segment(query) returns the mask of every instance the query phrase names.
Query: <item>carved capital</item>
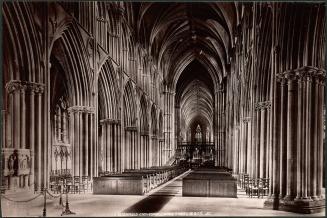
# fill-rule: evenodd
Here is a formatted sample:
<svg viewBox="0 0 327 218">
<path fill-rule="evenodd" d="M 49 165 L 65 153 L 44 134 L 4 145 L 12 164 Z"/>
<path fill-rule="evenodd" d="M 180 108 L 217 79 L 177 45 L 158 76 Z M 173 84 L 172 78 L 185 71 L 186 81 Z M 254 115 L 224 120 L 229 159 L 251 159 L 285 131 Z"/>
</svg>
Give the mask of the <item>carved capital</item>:
<svg viewBox="0 0 327 218">
<path fill-rule="evenodd" d="M 259 111 L 261 110 L 270 109 L 271 105 L 271 102 L 269 101 L 265 101 L 261 102 L 258 102 L 255 106 L 255 110 Z"/>
<path fill-rule="evenodd" d="M 120 124 L 120 121 L 118 120 L 116 120 L 108 118 L 106 119 L 104 119 L 100 120 L 100 124 L 104 125 L 105 124 Z"/>
<path fill-rule="evenodd" d="M 129 127 L 125 127 L 125 131 L 137 131 L 137 127 L 135 126 L 127 126 Z"/>
<path fill-rule="evenodd" d="M 16 91 L 20 91 L 22 88 L 22 86 L 21 81 L 16 80 L 13 80 L 9 81 L 6 85 L 6 89 L 8 93 L 11 93 Z"/>
<path fill-rule="evenodd" d="M 280 48 L 279 45 L 275 45 L 273 49 L 273 51 L 276 55 L 277 54 L 280 52 Z"/>
<path fill-rule="evenodd" d="M 35 84 L 30 87 L 31 88 L 31 92 L 33 92 L 40 95 L 41 94 L 44 92 L 44 86 L 36 85 Z"/>
<path fill-rule="evenodd" d="M 95 19 L 99 22 L 107 23 L 109 21 L 107 20 L 103 17 L 98 17 Z"/>
<path fill-rule="evenodd" d="M 283 82 L 283 80 L 292 81 L 296 80 L 305 81 L 312 81 L 313 79 L 316 81 L 322 81 L 324 82 L 326 77 L 326 73 L 325 70 L 310 66 L 305 66 L 303 67 L 283 72 L 276 75 L 278 82 Z"/>
<path fill-rule="evenodd" d="M 25 93 L 25 91 L 29 90 L 34 93 L 38 93 L 40 94 L 44 92 L 45 86 L 44 84 L 31 82 L 26 81 L 12 80 L 11 79 L 6 85 L 7 92 L 11 93 L 15 91 L 20 91 L 23 93 Z"/>
<path fill-rule="evenodd" d="M 249 122 L 251 121 L 251 117 L 244 117 L 243 120 L 244 123 Z"/>
<path fill-rule="evenodd" d="M 72 112 L 75 113 L 73 112 L 88 113 L 93 113 L 95 112 L 95 108 L 94 107 L 84 106 L 72 106 L 68 108 L 68 110 L 71 114 Z"/>
</svg>

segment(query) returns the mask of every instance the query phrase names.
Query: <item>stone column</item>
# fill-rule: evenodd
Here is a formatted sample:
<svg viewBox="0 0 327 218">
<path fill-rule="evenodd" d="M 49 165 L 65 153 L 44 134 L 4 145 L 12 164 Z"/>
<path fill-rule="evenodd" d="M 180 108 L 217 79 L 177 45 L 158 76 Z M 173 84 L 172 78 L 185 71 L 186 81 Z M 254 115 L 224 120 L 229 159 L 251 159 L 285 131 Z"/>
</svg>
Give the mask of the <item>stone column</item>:
<svg viewBox="0 0 327 218">
<path fill-rule="evenodd" d="M 270 169 L 272 168 L 271 161 L 272 160 L 271 153 L 271 145 L 270 141 L 271 135 L 271 128 L 270 130 L 271 122 L 270 116 L 271 110 L 271 101 L 267 101 L 266 104 L 266 119 L 267 121 L 265 126 L 266 130 L 266 137 L 265 135 L 266 141 L 265 139 L 266 147 L 266 160 L 265 158 L 266 166 L 266 178 L 270 178 Z"/>
<path fill-rule="evenodd" d="M 154 148 L 154 140 L 153 135 L 150 135 L 150 147 L 149 145 L 150 149 L 149 159 L 150 163 L 150 167 L 155 165 L 152 163 L 154 163 L 152 159 L 154 155 L 153 156 L 154 151 L 153 146 Z"/>
<path fill-rule="evenodd" d="M 245 134 L 245 124 L 243 118 L 240 118 L 240 150 L 243 150 L 243 152 L 248 152 L 246 151 L 247 147 L 245 142 L 244 144 Z M 238 164 L 239 168 L 239 171 L 235 173 L 237 173 L 237 174 L 241 173 L 245 173 L 247 169 L 243 170 L 245 167 L 247 160 L 247 158 L 246 158 L 241 161 L 240 160 Z"/>
<path fill-rule="evenodd" d="M 108 125 L 109 133 L 109 138 L 107 138 L 107 154 L 109 159 L 108 162 L 109 162 L 108 171 L 113 172 L 114 172 L 114 154 L 115 150 L 114 143 L 115 138 L 113 128 L 113 122 L 112 119 L 110 123 L 110 120 L 107 125 Z"/>
<path fill-rule="evenodd" d="M 248 117 L 244 120 L 243 118 L 244 133 L 244 137 L 243 141 L 247 146 L 247 159 L 246 157 L 247 164 L 246 162 L 247 166 L 246 173 L 250 175 L 253 170 L 252 161 L 252 150 L 251 135 L 251 119 L 252 118 Z"/>
<path fill-rule="evenodd" d="M 141 132 L 139 132 L 140 135 L 139 136 L 140 144 L 139 142 L 140 146 L 140 168 L 143 168 L 144 166 L 144 150 L 143 135 L 142 137 Z"/>
<path fill-rule="evenodd" d="M 285 119 L 286 121 L 286 116 L 285 111 L 287 103 L 286 98 L 287 87 L 286 87 L 285 83 L 286 83 L 285 79 L 281 78 L 280 85 L 280 105 L 278 105 L 280 108 L 280 119 L 278 123 L 279 123 L 279 141 L 278 143 L 280 147 L 279 154 L 280 155 L 279 160 L 280 161 L 279 166 L 279 173 L 280 171 L 279 179 L 280 177 L 279 186 L 279 197 L 282 198 L 286 195 L 286 172 L 287 174 L 286 165 L 286 152 L 287 154 L 286 145 L 286 124 Z"/>
<path fill-rule="evenodd" d="M 83 176 L 83 160 L 84 150 L 83 152 L 84 138 L 83 130 L 85 127 L 83 121 L 83 114 L 80 110 L 78 114 L 79 129 L 78 133 L 79 141 L 78 147 L 79 147 L 78 159 L 79 165 L 79 169 L 80 183 L 82 179 L 81 176 Z"/>
<path fill-rule="evenodd" d="M 259 154 L 259 171 L 258 178 L 264 178 L 264 168 L 265 170 L 264 161 L 264 149 L 265 144 L 264 139 L 265 135 L 264 128 L 266 120 L 265 119 L 265 111 L 262 105 L 259 106 L 260 125 L 260 133 Z"/>
<path fill-rule="evenodd" d="M 117 120 L 118 137 L 119 159 L 120 160 L 119 163 L 119 172 L 122 172 L 124 168 L 124 164 L 123 159 L 124 161 L 124 148 L 122 146 L 122 139 L 123 139 L 121 131 L 122 131 L 121 125 L 120 121 Z"/>
<path fill-rule="evenodd" d="M 105 145 L 105 137 L 104 122 L 102 121 L 99 122 L 100 127 L 101 139 L 99 136 L 99 151 L 100 155 L 99 159 L 100 165 L 100 170 L 101 172 L 105 171 L 106 152 Z"/>
<path fill-rule="evenodd" d="M 148 145 L 146 135 L 143 135 L 144 150 L 144 167 L 147 168 L 148 166 Z"/>
<path fill-rule="evenodd" d="M 258 105 L 258 109 L 260 112 L 259 117 L 260 115 L 260 137 L 259 160 L 259 178 L 266 178 L 267 176 L 267 150 L 267 134 L 268 136 L 267 129 L 268 124 L 267 115 L 267 109 L 269 106 L 269 101 L 265 101 L 267 102 L 259 102 Z"/>
<path fill-rule="evenodd" d="M 134 169 L 138 169 L 138 152 L 137 141 L 136 134 L 137 136 L 136 128 L 132 133 L 132 139 L 133 149 L 134 153 L 133 151 L 134 161 Z"/>
<path fill-rule="evenodd" d="M 285 199 L 290 200 L 292 200 L 295 196 L 295 192 L 293 183 L 296 180 L 294 167 L 296 158 L 295 155 L 296 153 L 294 149 L 296 142 L 297 144 L 296 137 L 296 133 L 297 129 L 296 127 L 297 123 L 296 114 L 296 81 L 296 77 L 294 77 L 290 75 L 287 79 L 288 79 L 287 110 L 287 143 L 286 141 L 287 149 L 287 165 L 286 169 L 287 173 L 286 184 L 286 195 Z"/>
<path fill-rule="evenodd" d="M 37 111 L 37 126 L 36 130 L 37 140 L 37 152 L 36 157 L 38 162 L 37 163 L 37 168 L 36 166 L 37 172 L 37 187 L 39 191 L 40 191 L 43 184 L 42 183 L 42 141 L 42 95 L 44 91 L 44 89 L 39 87 L 40 88 L 36 88 L 35 93 L 36 93 Z"/>
<path fill-rule="evenodd" d="M 324 198 L 322 195 L 323 172 L 324 169 L 323 164 L 324 164 L 323 159 L 324 152 L 323 148 L 324 144 L 323 138 L 324 140 L 324 118 L 323 113 L 324 104 L 325 82 L 326 72 L 324 71 L 318 71 L 316 75 L 315 76 L 315 86 L 317 86 L 318 91 L 318 95 L 314 97 L 318 98 L 317 99 L 317 112 L 318 110 L 317 117 L 317 163 L 316 167 L 317 175 L 317 183 L 316 192 L 317 200 L 322 199 L 320 200 L 324 200 Z"/>
<path fill-rule="evenodd" d="M 15 131 L 14 129 L 15 135 L 15 142 L 14 147 L 18 149 L 18 148 L 22 148 L 21 141 L 20 142 L 21 136 L 21 111 L 20 113 L 21 105 L 21 99 L 20 90 L 22 89 L 21 85 L 18 86 L 20 86 L 18 90 L 13 93 L 14 97 L 14 121 Z M 38 100 L 40 99 L 38 102 L 42 102 L 41 101 L 41 92 L 39 96 L 38 94 Z M 40 132 L 39 132 L 40 134 L 42 133 Z"/>
<path fill-rule="evenodd" d="M 149 146 L 149 135 L 145 135 L 145 139 L 146 149 L 146 166 L 147 168 L 150 166 L 149 163 L 150 165 L 149 160 L 150 149 Z"/>
<path fill-rule="evenodd" d="M 130 169 L 130 155 L 131 157 L 130 151 L 131 153 L 130 148 L 129 132 L 126 126 L 125 129 L 125 153 L 126 151 L 125 160 L 125 167 L 126 169 Z"/>
<path fill-rule="evenodd" d="M 9 112 L 11 120 L 10 119 L 11 127 L 11 137 L 12 143 L 11 147 L 17 149 L 21 148 L 21 116 L 21 111 L 20 113 L 21 107 L 21 93 L 23 89 L 23 85 L 22 85 L 21 81 L 13 80 L 6 84 L 7 93 L 9 94 Z"/>
<path fill-rule="evenodd" d="M 213 132 L 214 130 L 213 136 L 214 134 L 214 140 L 213 140 L 215 147 L 215 151 L 214 164 L 216 167 L 219 166 L 218 163 L 218 148 L 219 140 L 218 142 L 219 132 L 219 125 L 218 116 L 219 118 L 218 109 L 218 92 L 215 92 L 214 99 L 214 125 Z"/>
<path fill-rule="evenodd" d="M 20 148 L 22 149 L 26 149 L 26 133 L 27 135 L 26 128 L 26 106 L 25 97 L 26 85 L 23 85 L 20 91 L 21 105 L 21 137 Z"/>
<path fill-rule="evenodd" d="M 320 107 L 319 105 L 321 104 L 320 99 L 319 89 L 320 83 L 319 78 L 315 77 L 313 77 L 313 84 L 312 94 L 317 97 L 312 99 L 312 113 L 313 113 L 311 125 L 311 129 L 313 136 L 311 139 L 311 144 L 314 145 L 310 148 L 312 149 L 310 160 L 313 164 L 311 166 L 311 176 L 310 192 L 309 194 L 313 200 L 317 200 L 317 184 L 318 178 L 317 178 L 319 158 L 318 153 L 318 146 L 319 148 L 318 139 L 318 135 L 319 133 L 318 128 L 320 128 L 319 122 L 324 119 L 322 115 L 323 111 L 320 111 Z M 297 180 L 297 199 L 299 195 L 299 184 Z M 297 152 L 297 157 L 298 157 L 297 161 L 299 164 L 299 152 Z M 297 172 L 299 173 L 299 168 L 297 168 Z M 299 176 L 296 178 L 299 179 Z"/>
<path fill-rule="evenodd" d="M 9 94 L 8 100 L 9 102 L 9 112 L 8 114 L 10 117 L 9 121 L 10 125 L 10 130 L 8 130 L 9 134 L 8 133 L 10 140 L 9 139 L 10 144 L 7 147 L 15 148 L 15 132 L 14 113 L 15 113 L 14 108 L 15 108 L 14 103 L 14 94 L 15 86 L 12 87 L 7 85 L 6 87 L 8 91 L 7 91 Z"/>
<path fill-rule="evenodd" d="M 35 93 L 34 89 L 30 89 L 30 104 L 29 108 L 30 120 L 30 129 L 29 133 L 30 137 L 29 140 L 30 145 L 31 163 L 31 167 L 29 184 L 34 191 L 35 187 L 34 181 L 35 173 L 35 131 Z"/>
<path fill-rule="evenodd" d="M 106 154 L 106 171 L 112 172 L 113 170 L 113 148 L 114 150 L 113 143 L 114 139 L 113 130 L 113 126 L 112 122 L 108 121 L 105 126 L 106 126 L 106 136 L 105 140 Z"/>
<path fill-rule="evenodd" d="M 252 138 L 251 149 L 252 147 L 251 155 L 252 153 L 252 171 L 251 173 L 253 178 L 257 178 L 258 174 L 259 163 L 258 158 L 258 150 L 259 140 L 258 136 L 259 132 L 259 127 L 258 123 L 259 123 L 258 109 L 254 107 L 253 118 L 254 119 L 252 124 L 251 127 L 253 127 L 254 131 L 249 135 L 248 139 L 249 141 L 249 138 Z"/>
<path fill-rule="evenodd" d="M 281 165 L 280 169 L 274 169 L 273 176 L 274 177 L 277 170 L 282 171 L 286 168 L 287 178 L 285 182 L 281 177 L 279 187 L 282 188 L 286 186 L 286 193 L 281 189 L 280 197 L 286 196 L 278 202 L 278 206 L 273 209 L 278 209 L 302 213 L 313 213 L 321 211 L 325 208 L 325 200 L 319 197 L 318 191 L 321 187 L 321 181 L 319 184 L 319 177 L 322 173 L 322 159 L 319 158 L 319 154 L 322 148 L 323 143 L 321 139 L 323 135 L 322 129 L 323 127 L 322 119 L 323 97 L 323 89 L 319 86 L 325 82 L 325 71 L 309 66 L 284 72 L 277 75 L 282 80 L 288 80 L 287 111 L 287 119 L 280 119 L 280 124 L 276 130 L 282 134 L 283 130 L 287 129 L 286 151 L 282 149 L 280 153 L 286 153 L 287 157 L 287 162 L 280 161 Z M 280 104 L 283 105 L 283 98 L 281 98 Z M 283 88 L 279 91 L 283 94 Z M 281 154 L 280 159 L 285 158 Z M 315 180 L 318 176 L 318 182 Z M 283 124 L 287 125 L 286 129 Z M 316 154 L 318 158 L 314 158 Z M 273 182 L 277 181 L 273 178 Z"/>
<path fill-rule="evenodd" d="M 244 156 L 242 166 L 242 171 L 239 173 L 249 173 L 251 168 L 252 168 L 252 162 L 251 164 L 252 159 L 248 157 L 250 157 L 251 148 L 249 142 L 251 134 L 249 130 L 251 129 L 249 129 L 251 118 L 252 117 L 245 117 L 242 119 L 243 133 L 242 139 L 243 153 Z"/>
<path fill-rule="evenodd" d="M 273 102 L 275 103 L 272 113 L 273 113 L 272 128 L 273 126 L 272 132 L 272 136 L 271 140 L 272 144 L 271 158 L 272 156 L 271 165 L 271 176 L 270 180 L 269 193 L 268 199 L 265 201 L 264 206 L 268 208 L 275 209 L 279 209 L 280 184 L 280 175 L 281 177 L 280 168 L 280 160 L 281 156 L 280 153 L 281 147 L 280 143 L 281 133 L 281 128 L 280 128 L 282 120 L 283 115 L 282 110 L 283 112 L 283 94 L 282 90 L 284 89 L 284 80 L 278 77 L 277 78 L 276 87 L 275 89 Z"/>
<path fill-rule="evenodd" d="M 136 169 L 136 164 L 137 164 L 136 162 L 137 152 L 135 144 L 135 130 L 131 131 L 131 147 L 132 163 L 132 169 Z"/>
<path fill-rule="evenodd" d="M 101 149 L 103 151 L 98 153 L 102 154 L 100 158 L 102 159 L 102 172 L 106 171 L 110 171 L 110 160 L 111 162 L 110 155 L 110 144 L 111 137 L 110 126 L 111 126 L 109 122 L 104 120 L 101 124 L 102 136 L 102 142 Z"/>
<path fill-rule="evenodd" d="M 134 169 L 135 165 L 134 166 L 135 162 L 134 164 L 135 159 L 134 158 L 135 153 L 133 139 L 133 131 L 130 131 L 129 134 L 129 148 L 130 168 L 133 169 Z"/>
<path fill-rule="evenodd" d="M 96 132 L 94 127 L 95 121 L 94 116 L 95 118 L 95 114 L 90 114 L 90 132 L 91 130 L 90 139 L 90 176 L 93 182 L 93 177 L 97 176 L 95 172 L 98 167 L 98 158 L 94 158 L 94 154 L 99 151 L 98 144 L 100 143 L 95 143 L 94 138 L 95 140 L 95 132 Z M 98 141 L 98 136 L 97 139 Z"/>
<path fill-rule="evenodd" d="M 136 128 L 135 127 L 134 138 L 134 142 L 136 149 L 135 147 L 136 152 L 135 156 L 136 160 L 136 169 L 140 169 L 141 162 L 140 155 L 140 147 L 139 138 L 139 134 Z"/>
<path fill-rule="evenodd" d="M 113 172 L 117 172 L 117 163 L 118 165 L 117 159 L 118 155 L 117 157 L 117 135 L 118 137 L 117 133 L 114 122 L 112 125 L 112 132 L 113 136 L 112 140 L 113 154 L 112 152 L 113 158 Z"/>
<path fill-rule="evenodd" d="M 79 147 L 78 145 L 80 144 L 79 133 L 79 129 L 80 123 L 78 118 L 79 116 L 77 115 L 79 115 L 78 111 L 74 110 L 74 140 L 74 146 L 73 144 L 74 150 L 74 155 L 73 153 L 74 159 L 74 167 L 73 165 L 74 171 L 74 176 L 78 176 L 79 174 Z"/>
<path fill-rule="evenodd" d="M 75 159 L 75 149 L 74 144 L 75 139 L 74 132 L 75 125 L 74 120 L 75 122 L 75 117 L 74 115 L 75 111 L 70 108 L 68 108 L 69 124 L 69 142 L 71 146 L 70 154 L 71 162 L 71 171 L 72 175 L 75 175 L 74 163 Z"/>
<path fill-rule="evenodd" d="M 261 142 L 260 140 L 261 128 L 260 130 L 261 119 L 262 119 L 260 115 L 262 114 L 260 113 L 261 109 L 260 106 L 257 105 L 257 107 L 255 111 L 256 121 L 256 132 L 254 133 L 255 135 L 255 145 L 254 143 L 255 151 L 255 164 L 252 166 L 255 168 L 253 177 L 256 178 L 260 178 L 260 174 L 259 176 L 261 163 L 260 160 L 260 146 Z"/>
<path fill-rule="evenodd" d="M 121 151 L 120 136 L 121 138 L 120 131 L 120 125 L 119 127 L 118 123 L 119 122 L 115 123 L 116 134 L 117 138 L 116 142 L 117 154 L 117 171 L 120 172 L 121 172 L 122 163 L 123 159 L 122 161 Z"/>
<path fill-rule="evenodd" d="M 89 118 L 90 114 L 88 113 L 87 113 L 85 115 L 85 156 L 84 154 L 85 158 L 84 175 L 88 176 L 89 174 L 89 133 L 90 135 L 89 128 Z"/>
</svg>

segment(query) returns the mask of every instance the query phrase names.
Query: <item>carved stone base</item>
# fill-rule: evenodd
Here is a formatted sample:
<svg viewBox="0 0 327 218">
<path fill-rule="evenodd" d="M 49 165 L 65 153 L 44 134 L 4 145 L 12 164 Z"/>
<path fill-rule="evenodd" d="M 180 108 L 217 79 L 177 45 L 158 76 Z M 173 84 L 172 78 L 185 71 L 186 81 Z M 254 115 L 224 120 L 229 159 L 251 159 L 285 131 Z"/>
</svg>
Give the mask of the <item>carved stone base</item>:
<svg viewBox="0 0 327 218">
<path fill-rule="evenodd" d="M 303 199 L 287 200 L 275 198 L 268 198 L 264 203 L 264 208 L 269 209 L 279 210 L 293 212 L 298 213 L 309 214 L 318 213 L 323 211 L 325 207 L 325 199 L 322 198 L 313 200 L 311 199 Z"/>
<path fill-rule="evenodd" d="M 9 188 L 9 189 L 14 191 L 19 189 L 20 187 L 20 177 L 16 176 L 13 176 L 9 178 L 10 179 Z"/>
</svg>

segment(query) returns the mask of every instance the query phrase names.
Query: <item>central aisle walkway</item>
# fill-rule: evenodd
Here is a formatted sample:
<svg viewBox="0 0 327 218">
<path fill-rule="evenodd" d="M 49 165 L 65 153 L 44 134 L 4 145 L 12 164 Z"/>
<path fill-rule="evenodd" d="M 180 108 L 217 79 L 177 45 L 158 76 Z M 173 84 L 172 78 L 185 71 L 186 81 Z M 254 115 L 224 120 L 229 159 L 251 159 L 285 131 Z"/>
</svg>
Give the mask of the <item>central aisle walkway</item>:
<svg viewBox="0 0 327 218">
<path fill-rule="evenodd" d="M 172 198 L 178 196 L 182 196 L 182 179 L 190 173 L 192 171 L 188 171 L 153 190 L 149 193 L 147 197 L 140 201 L 123 211 L 125 213 L 156 213 L 160 211 Z"/>
</svg>

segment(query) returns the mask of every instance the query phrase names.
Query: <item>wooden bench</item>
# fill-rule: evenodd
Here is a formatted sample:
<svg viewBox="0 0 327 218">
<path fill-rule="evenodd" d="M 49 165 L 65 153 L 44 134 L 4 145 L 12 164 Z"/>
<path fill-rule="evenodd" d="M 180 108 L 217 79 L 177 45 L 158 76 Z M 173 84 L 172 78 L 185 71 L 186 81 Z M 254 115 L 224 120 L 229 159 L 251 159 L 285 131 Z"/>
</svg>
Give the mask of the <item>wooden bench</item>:
<svg viewBox="0 0 327 218">
<path fill-rule="evenodd" d="M 104 173 L 103 176 L 93 178 L 93 194 L 118 194 L 125 195 L 123 194 L 134 195 L 142 195 L 146 193 L 171 179 L 185 171 L 187 169 L 180 167 L 160 167 L 156 168 L 151 168 L 136 170 L 126 170 L 122 173 L 109 175 Z"/>
</svg>

